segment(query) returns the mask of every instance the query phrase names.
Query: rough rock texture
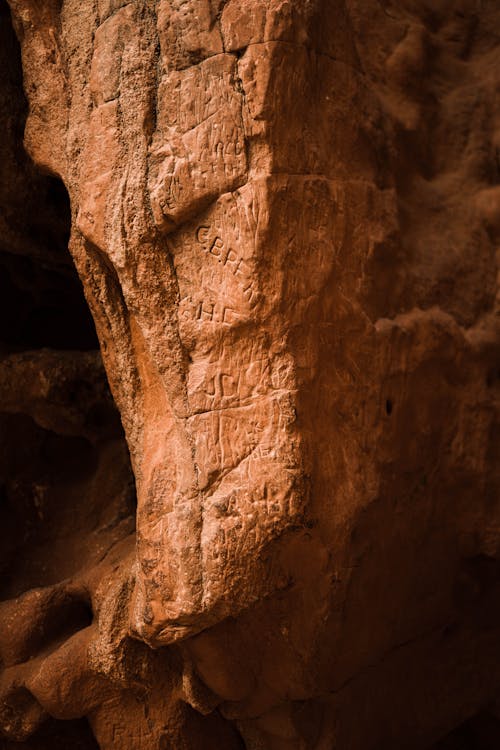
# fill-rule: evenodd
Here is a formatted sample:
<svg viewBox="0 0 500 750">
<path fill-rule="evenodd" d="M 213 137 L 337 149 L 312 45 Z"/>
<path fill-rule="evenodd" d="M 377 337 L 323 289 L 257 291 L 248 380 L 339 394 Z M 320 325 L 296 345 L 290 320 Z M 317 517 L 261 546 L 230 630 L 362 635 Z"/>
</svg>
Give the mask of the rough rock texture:
<svg viewBox="0 0 500 750">
<path fill-rule="evenodd" d="M 2 143 L 2 249 L 12 282 L 5 306 L 9 317 L 19 297 L 24 325 L 7 326 L 6 352 L 0 364 L 0 408 L 5 426 L 5 477 L 28 488 L 8 495 L 22 522 L 12 521 L 2 550 L 6 579 L 0 606 L 0 723 L 6 747 L 205 750 L 447 750 L 500 747 L 500 555 L 498 242 L 500 238 L 500 11 L 495 0 L 135 0 L 8 0 L 22 52 L 23 84 L 29 107 L 23 142 L 38 171 L 21 155 L 18 133 Z M 59 343 L 32 332 L 45 283 L 17 267 L 25 257 L 56 279 L 55 243 L 40 243 L 65 211 L 63 181 L 71 203 L 71 252 L 92 312 L 111 389 L 121 415 L 137 489 L 136 535 L 133 530 L 131 481 L 124 444 L 113 418 L 100 367 L 82 311 L 65 315 Z M 2 82 L 1 117 L 22 119 L 23 102 L 14 72 Z M 35 194 L 53 190 L 40 223 L 18 232 Z M 4 5 L 1 30 L 16 53 Z M 57 330 L 48 318 L 40 330 Z"/>
</svg>

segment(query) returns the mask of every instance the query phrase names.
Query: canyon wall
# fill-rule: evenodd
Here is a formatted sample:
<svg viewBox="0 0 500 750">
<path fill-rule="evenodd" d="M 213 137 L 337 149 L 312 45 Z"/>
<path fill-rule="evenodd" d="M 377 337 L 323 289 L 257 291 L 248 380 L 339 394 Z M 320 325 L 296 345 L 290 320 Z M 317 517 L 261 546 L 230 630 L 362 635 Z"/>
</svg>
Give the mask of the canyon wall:
<svg viewBox="0 0 500 750">
<path fill-rule="evenodd" d="M 500 554 L 498 245 L 500 237 L 500 11 L 495 0 L 403 0 L 93 0 L 10 0 L 0 5 L 2 47 L 0 177 L 1 350 L 0 381 L 2 544 L 0 565 L 0 748 L 138 750 L 453 750 L 500 745 Z"/>
</svg>

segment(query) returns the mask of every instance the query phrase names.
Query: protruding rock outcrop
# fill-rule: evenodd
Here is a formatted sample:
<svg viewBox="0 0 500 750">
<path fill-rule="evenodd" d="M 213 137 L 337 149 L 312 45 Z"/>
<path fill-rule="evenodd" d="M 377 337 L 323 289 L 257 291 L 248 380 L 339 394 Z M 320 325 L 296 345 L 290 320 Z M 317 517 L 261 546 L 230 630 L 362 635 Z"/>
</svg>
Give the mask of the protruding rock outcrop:
<svg viewBox="0 0 500 750">
<path fill-rule="evenodd" d="M 145 0 L 100 2 L 8 0 L 22 51 L 23 82 L 29 107 L 24 139 L 28 154 L 61 194 L 63 182 L 71 205 L 70 249 L 95 322 L 109 383 L 123 423 L 138 494 L 134 536 L 127 458 L 95 353 L 57 354 L 35 344 L 8 351 L 0 366 L 0 406 L 7 424 L 17 409 L 37 446 L 48 430 L 67 446 L 55 452 L 64 475 L 65 511 L 52 517 L 50 542 L 29 541 L 24 565 L 40 571 L 36 549 L 49 542 L 56 555 L 50 574 L 3 597 L 1 730 L 13 739 L 25 739 L 47 716 L 73 722 L 71 732 L 92 733 L 102 750 L 204 749 L 293 750 L 423 750 L 458 747 L 464 736 L 498 741 L 500 579 L 498 242 L 500 238 L 499 147 L 500 13 L 494 1 L 376 3 L 371 0 Z M 30 165 L 30 191 L 43 179 Z M 8 169 L 0 193 L 8 196 Z"/>
</svg>

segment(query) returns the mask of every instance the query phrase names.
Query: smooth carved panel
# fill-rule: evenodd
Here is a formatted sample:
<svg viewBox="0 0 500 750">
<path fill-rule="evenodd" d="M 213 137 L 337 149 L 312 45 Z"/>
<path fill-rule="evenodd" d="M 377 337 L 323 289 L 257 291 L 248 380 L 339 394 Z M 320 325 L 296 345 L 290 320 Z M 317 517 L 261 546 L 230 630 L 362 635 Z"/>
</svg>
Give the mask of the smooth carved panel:
<svg viewBox="0 0 500 750">
<path fill-rule="evenodd" d="M 131 233 L 144 232 L 139 227 L 142 215 L 146 209 L 141 185 L 146 179 L 147 168 L 145 135 L 142 128 L 150 112 L 150 100 L 144 67 L 153 57 L 154 49 L 148 37 L 148 27 L 139 24 L 139 12 L 136 4 L 130 3 L 115 12 L 96 29 L 89 78 L 90 102 L 82 148 L 84 159 L 71 167 L 77 170 L 82 193 L 78 203 L 77 227 L 87 240 L 111 258 L 119 267 L 123 267 L 127 253 L 126 245 Z M 123 170 L 118 166 L 127 153 L 128 157 L 128 168 Z M 131 137 L 124 140 L 122 133 L 123 126 L 130 129 Z M 135 116 L 130 113 L 130 105 L 133 100 L 136 111 Z"/>
<path fill-rule="evenodd" d="M 263 332 L 259 335 L 255 335 L 250 342 L 229 337 L 222 340 L 203 356 L 199 356 L 190 364 L 187 385 L 190 411 L 194 414 L 247 404 L 273 391 L 291 391 L 294 386 L 294 360 L 286 350 L 283 343 L 280 347 L 271 342 L 269 334 Z"/>
<path fill-rule="evenodd" d="M 223 45 L 220 30 L 216 21 L 220 8 L 225 0 L 159 0 L 157 11 L 158 22 L 157 26 L 163 65 L 167 70 L 188 68 L 209 57 L 223 52 Z"/>
<path fill-rule="evenodd" d="M 242 114 L 243 98 L 238 86 L 235 57 L 228 55 L 218 55 L 186 70 L 168 73 L 163 77 L 159 88 L 157 129 L 154 135 L 149 157 L 149 185 L 153 215 L 158 226 L 168 229 L 184 221 L 223 193 L 233 189 L 245 181 L 247 164 Z"/>
<path fill-rule="evenodd" d="M 133 5 L 129 4 L 118 10 L 98 27 L 95 34 L 94 44 L 95 44 L 90 73 L 90 88 L 95 105 L 115 99 L 120 95 L 121 64 L 124 47 L 134 35 L 134 26 L 135 10 Z"/>
<path fill-rule="evenodd" d="M 201 491 L 219 481 L 225 475 L 252 454 L 265 457 L 288 458 L 293 469 L 293 453 L 287 440 L 290 436 L 288 427 L 294 420 L 293 398 L 286 392 L 260 398 L 249 404 L 238 408 L 228 408 L 196 415 L 190 418 L 189 423 L 195 439 L 195 452 L 198 469 L 198 480 Z"/>
<path fill-rule="evenodd" d="M 256 43 L 246 48 L 238 61 L 238 71 L 245 94 L 245 102 L 249 115 L 247 126 L 250 138 L 266 144 L 273 172 L 315 174 L 335 179 L 373 179 L 381 167 L 372 157 L 370 142 L 380 140 L 380 128 L 384 127 L 379 110 L 380 105 L 363 76 L 355 66 L 315 51 L 306 46 L 295 46 L 274 42 Z M 362 114 L 369 101 L 371 116 L 368 120 Z M 295 137 L 296 129 L 300 129 L 301 138 Z"/>
<path fill-rule="evenodd" d="M 256 261 L 255 242 L 257 201 L 253 187 L 249 185 L 234 193 L 225 193 L 210 210 L 203 215 L 203 219 L 188 224 L 169 238 L 169 243 L 173 256 L 179 288 L 179 322 L 181 339 L 189 349 L 199 343 L 206 347 L 205 336 L 211 341 L 217 332 L 247 321 L 256 315 L 259 298 L 259 282 Z"/>
<path fill-rule="evenodd" d="M 118 102 L 114 100 L 96 107 L 92 113 L 89 123 L 89 133 L 87 147 L 89 153 L 95 154 L 95 159 L 86 161 L 82 171 L 82 178 L 83 197 L 78 215 L 78 228 L 87 239 L 99 247 L 107 247 L 108 219 L 110 208 L 109 196 L 114 192 L 115 179 L 114 168 L 118 161 L 120 153 L 118 110 Z"/>
</svg>

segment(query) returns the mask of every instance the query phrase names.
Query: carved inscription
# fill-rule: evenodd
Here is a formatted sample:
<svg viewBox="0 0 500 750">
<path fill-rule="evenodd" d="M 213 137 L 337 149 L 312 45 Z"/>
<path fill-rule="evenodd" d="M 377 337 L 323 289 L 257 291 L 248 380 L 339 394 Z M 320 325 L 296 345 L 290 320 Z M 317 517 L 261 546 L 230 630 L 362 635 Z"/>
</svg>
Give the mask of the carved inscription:
<svg viewBox="0 0 500 750">
<path fill-rule="evenodd" d="M 217 373 L 208 381 L 206 389 L 206 396 L 213 397 L 218 401 L 222 400 L 224 398 L 230 398 L 238 395 L 238 386 L 237 379 L 232 374 L 219 372 Z"/>
<path fill-rule="evenodd" d="M 179 175 L 173 175 L 171 176 L 167 176 L 165 180 L 165 191 L 164 200 L 161 205 L 163 209 L 167 208 L 172 211 L 177 206 L 181 199 L 183 189 Z"/>
<path fill-rule="evenodd" d="M 250 308 L 254 307 L 258 299 L 258 295 L 255 287 L 255 283 L 251 276 L 251 269 L 248 263 L 238 255 L 236 251 L 227 245 L 223 239 L 218 235 L 214 235 L 209 225 L 202 225 L 197 228 L 195 234 L 196 240 L 205 252 L 213 257 L 225 268 L 230 272 L 239 283 L 244 297 Z"/>
<path fill-rule="evenodd" d="M 225 325 L 230 326 L 237 322 L 241 317 L 236 310 L 219 302 L 212 302 L 205 300 L 196 300 L 189 296 L 181 299 L 181 305 L 180 314 L 184 319 Z"/>
<path fill-rule="evenodd" d="M 232 407 L 221 401 L 226 396 L 238 396 L 237 391 L 230 391 L 236 385 L 229 375 L 216 374 L 212 383 L 207 384 L 207 395 L 220 398 L 217 407 L 189 416 L 189 422 L 194 441 L 199 485 L 203 489 L 223 472 L 233 471 L 238 466 L 245 476 L 251 476 L 254 470 L 259 471 L 256 463 L 262 459 L 277 459 L 280 455 L 281 449 L 287 442 L 285 438 L 289 431 L 291 422 L 290 413 L 290 394 L 268 394 L 257 400 Z M 289 412 L 283 416 L 283 407 L 286 400 Z"/>
</svg>

